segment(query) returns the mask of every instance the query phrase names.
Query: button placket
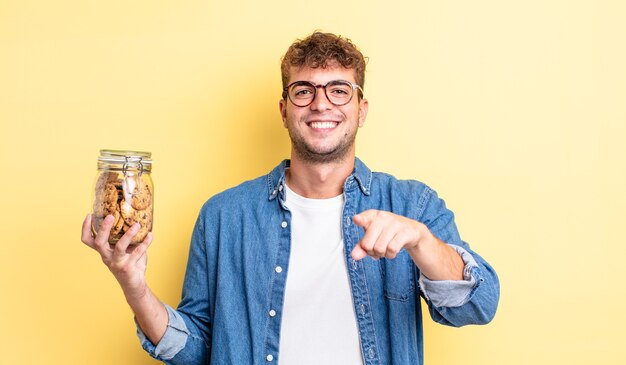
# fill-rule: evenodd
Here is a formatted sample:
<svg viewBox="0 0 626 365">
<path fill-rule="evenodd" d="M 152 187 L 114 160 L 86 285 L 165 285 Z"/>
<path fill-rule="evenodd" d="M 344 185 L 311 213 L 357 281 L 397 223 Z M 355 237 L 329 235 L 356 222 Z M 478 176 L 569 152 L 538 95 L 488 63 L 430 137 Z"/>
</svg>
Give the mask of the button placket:
<svg viewBox="0 0 626 365">
<path fill-rule="evenodd" d="M 284 298 L 285 280 L 285 276 L 281 273 L 287 268 L 289 255 L 290 231 L 289 227 L 290 217 L 289 209 L 285 206 L 284 201 L 285 188 L 284 184 L 280 184 L 272 190 L 272 194 L 278 195 L 277 204 L 277 208 L 283 212 L 277 223 L 281 226 L 279 234 L 278 250 L 277 250 L 273 268 L 268 268 L 274 271 L 272 277 L 273 285 L 271 286 L 270 299 L 266 310 L 268 329 L 264 352 L 265 354 L 264 358 L 268 364 L 278 360 L 279 346 L 280 320 L 280 315 L 282 308 L 281 304 Z"/>
</svg>

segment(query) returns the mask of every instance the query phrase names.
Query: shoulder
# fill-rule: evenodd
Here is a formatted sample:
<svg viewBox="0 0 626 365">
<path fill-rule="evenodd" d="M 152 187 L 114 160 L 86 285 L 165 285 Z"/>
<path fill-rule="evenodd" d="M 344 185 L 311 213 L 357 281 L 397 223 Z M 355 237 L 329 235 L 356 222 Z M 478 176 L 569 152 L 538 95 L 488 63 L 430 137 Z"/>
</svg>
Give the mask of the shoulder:
<svg viewBox="0 0 626 365">
<path fill-rule="evenodd" d="M 399 179 L 389 173 L 381 172 L 372 172 L 372 186 L 371 188 L 372 192 L 385 193 L 385 192 L 397 194 L 409 198 L 413 198 L 425 195 L 427 196 L 433 194 L 434 190 L 426 184 L 418 180 L 412 179 Z"/>
<path fill-rule="evenodd" d="M 412 179 L 399 179 L 390 174 L 382 172 L 372 172 L 371 196 L 373 204 L 378 204 L 384 210 L 388 210 L 411 218 L 420 220 L 425 219 L 432 214 L 433 203 L 442 202 L 435 190 L 421 181 Z"/>
<path fill-rule="evenodd" d="M 254 179 L 246 181 L 236 186 L 223 191 L 209 198 L 204 204 L 201 210 L 201 215 L 209 215 L 213 213 L 218 213 L 229 212 L 233 213 L 241 210 L 245 208 L 249 208 L 257 204 L 268 201 L 268 193 L 267 174 Z"/>
</svg>

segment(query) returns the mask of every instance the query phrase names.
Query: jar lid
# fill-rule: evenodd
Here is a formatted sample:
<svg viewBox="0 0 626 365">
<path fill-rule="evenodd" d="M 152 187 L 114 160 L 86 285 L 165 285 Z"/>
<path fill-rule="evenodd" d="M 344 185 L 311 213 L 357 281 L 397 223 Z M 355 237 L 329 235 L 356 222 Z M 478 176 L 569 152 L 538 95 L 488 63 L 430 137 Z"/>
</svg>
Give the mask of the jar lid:
<svg viewBox="0 0 626 365">
<path fill-rule="evenodd" d="M 139 166 L 141 170 L 145 170 L 150 171 L 152 162 L 150 152 L 119 150 L 102 149 L 98 158 L 99 167 L 103 164 L 112 164 L 116 165 L 120 164 L 124 168 L 131 168 Z"/>
</svg>

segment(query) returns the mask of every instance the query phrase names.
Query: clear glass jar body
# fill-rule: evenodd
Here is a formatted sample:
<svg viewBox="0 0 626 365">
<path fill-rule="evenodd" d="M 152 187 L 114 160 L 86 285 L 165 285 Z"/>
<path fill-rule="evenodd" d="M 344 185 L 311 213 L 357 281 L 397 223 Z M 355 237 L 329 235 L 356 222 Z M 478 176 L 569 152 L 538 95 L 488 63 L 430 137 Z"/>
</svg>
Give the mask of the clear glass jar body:
<svg viewBox="0 0 626 365">
<path fill-rule="evenodd" d="M 109 243 L 114 245 L 133 224 L 139 223 L 141 227 L 130 243 L 137 244 L 142 242 L 148 233 L 152 230 L 153 216 L 154 186 L 150 175 L 152 166 L 151 153 L 147 152 L 108 150 L 101 150 L 98 160 L 98 171 L 93 191 L 93 209 L 92 230 L 95 234 L 99 229 L 107 215 L 113 215 L 114 223 L 109 236 Z"/>
</svg>

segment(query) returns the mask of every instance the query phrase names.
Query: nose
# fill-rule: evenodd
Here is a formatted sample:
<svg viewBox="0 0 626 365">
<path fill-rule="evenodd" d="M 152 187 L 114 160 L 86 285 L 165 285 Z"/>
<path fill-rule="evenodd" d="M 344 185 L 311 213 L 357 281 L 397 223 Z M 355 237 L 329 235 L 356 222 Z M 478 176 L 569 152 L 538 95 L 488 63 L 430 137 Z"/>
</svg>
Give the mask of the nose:
<svg viewBox="0 0 626 365">
<path fill-rule="evenodd" d="M 310 105 L 311 110 L 323 111 L 331 109 L 333 105 L 328 98 L 325 91 L 325 87 L 322 85 L 316 85 L 316 93 L 314 99 Z"/>
</svg>

